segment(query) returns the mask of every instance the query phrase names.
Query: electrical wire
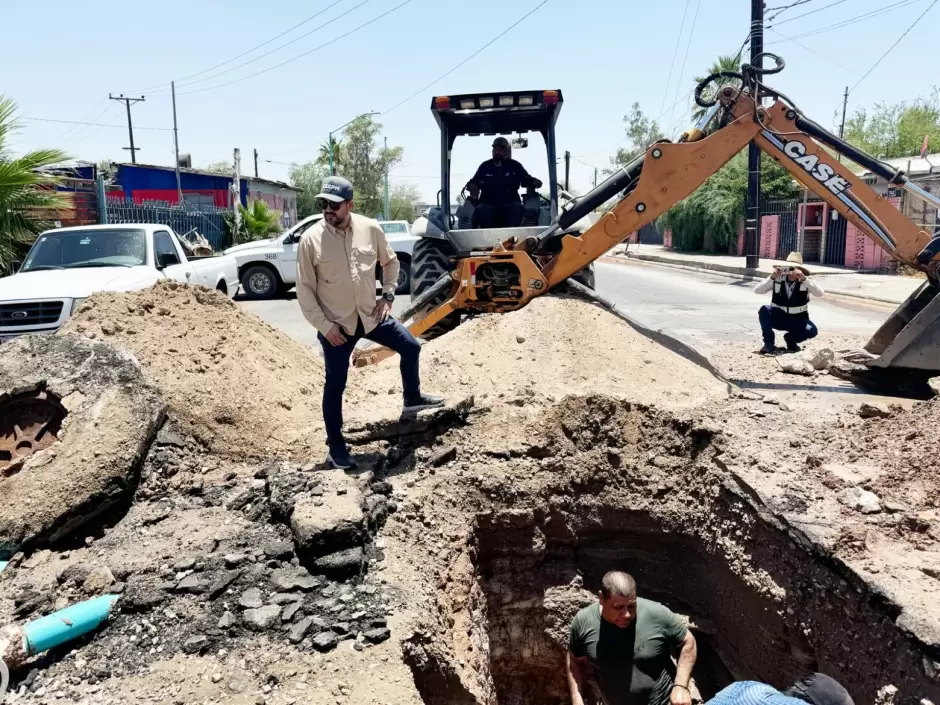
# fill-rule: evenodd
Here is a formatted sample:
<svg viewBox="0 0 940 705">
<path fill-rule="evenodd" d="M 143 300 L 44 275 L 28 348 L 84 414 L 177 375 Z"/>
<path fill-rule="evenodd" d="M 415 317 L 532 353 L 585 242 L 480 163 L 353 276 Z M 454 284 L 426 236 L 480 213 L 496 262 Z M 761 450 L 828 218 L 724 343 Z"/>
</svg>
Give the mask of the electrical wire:
<svg viewBox="0 0 940 705">
<path fill-rule="evenodd" d="M 773 25 L 768 25 L 767 28 L 771 28 L 771 26 L 775 26 L 787 23 L 827 9 L 846 2 L 846 0 L 838 0 L 830 4 L 790 18 L 785 19 Z"/>
<path fill-rule="evenodd" d="M 682 65 L 678 76 L 676 90 L 674 99 L 678 100 L 678 95 L 680 90 L 681 78 L 684 73 L 696 25 L 701 0 L 696 0 L 695 10 Z M 673 126 L 673 113 L 677 103 L 675 103 L 670 111 L 670 129 L 672 132 Z"/>
<path fill-rule="evenodd" d="M 227 60 L 213 66 L 180 79 L 181 82 L 209 72 L 245 56 L 287 34 L 305 24 L 345 0 L 337 0 L 322 10 L 310 16 L 277 35 Z M 161 83 L 147 88 L 133 90 L 123 92 L 126 94 L 145 93 L 159 89 L 165 89 L 165 83 Z"/>
<path fill-rule="evenodd" d="M 107 99 L 103 99 L 97 103 L 86 115 L 81 118 L 80 122 L 88 121 L 92 114 L 100 108 L 104 104 Z M 66 129 L 66 130 L 52 141 L 54 143 L 61 141 L 69 134 L 75 130 L 77 126 L 74 125 Z"/>
<path fill-rule="evenodd" d="M 123 125 L 100 124 L 96 123 L 45 118 L 29 117 L 22 117 L 23 120 L 43 122 L 57 123 L 77 125 L 83 125 L 99 127 L 116 127 L 123 128 Z M 134 125 L 134 130 L 147 130 L 172 131 L 172 128 L 156 127 L 143 127 Z"/>
<path fill-rule="evenodd" d="M 901 35 L 869 69 L 852 87 L 849 91 L 849 93 L 853 92 L 858 85 L 868 77 L 868 76 L 888 55 L 937 3 L 938 0 L 933 0 L 929 6 L 925 10 Z"/>
<path fill-rule="evenodd" d="M 441 80 L 450 75 L 501 38 L 550 1 L 548 0 L 542 0 L 524 15 L 485 44 L 443 74 L 439 76 L 429 83 L 381 113 L 385 115 L 395 110 L 402 105 L 428 90 Z"/>
<path fill-rule="evenodd" d="M 797 1 L 785 6 L 781 6 L 772 8 L 767 8 L 764 13 L 776 12 L 769 17 L 767 17 L 765 21 L 771 21 L 788 9 L 806 4 L 813 0 L 797 0 Z"/>
<path fill-rule="evenodd" d="M 857 75 L 857 71 L 843 65 L 830 57 L 826 56 L 794 39 L 783 34 L 777 30 L 772 28 L 768 28 L 769 31 L 781 37 L 783 40 L 791 42 L 811 53 L 841 68 L 852 75 Z"/>
<path fill-rule="evenodd" d="M 663 110 L 667 98 L 677 56 L 681 40 L 690 0 L 686 0 L 684 11 L 672 59 L 670 65 L 670 70 L 664 90 L 663 98 L 661 104 L 661 111 Z"/>
<path fill-rule="evenodd" d="M 302 58 L 333 44 L 380 20 L 414 1 L 412 0 L 405 0 L 394 7 L 366 22 L 318 46 L 284 61 L 248 75 L 227 82 L 190 91 L 182 92 L 178 95 L 189 95 L 225 87 L 266 73 Z"/>
<path fill-rule="evenodd" d="M 187 82 L 183 79 L 177 82 L 177 87 L 181 87 L 188 88 L 200 83 L 213 79 L 249 65 L 281 50 L 311 35 L 350 14 L 367 3 L 372 2 L 372 0 L 362 0 L 358 4 L 335 17 L 319 25 L 307 32 L 283 44 L 246 61 L 210 75 Z M 331 7 L 343 0 L 336 0 Z"/>
<path fill-rule="evenodd" d="M 833 24 L 795 35 L 791 39 L 798 39 L 816 35 L 844 27 L 891 12 L 893 12 L 899 9 L 923 1 L 921 0 L 904 0 L 894 5 L 865 13 Z"/>
</svg>

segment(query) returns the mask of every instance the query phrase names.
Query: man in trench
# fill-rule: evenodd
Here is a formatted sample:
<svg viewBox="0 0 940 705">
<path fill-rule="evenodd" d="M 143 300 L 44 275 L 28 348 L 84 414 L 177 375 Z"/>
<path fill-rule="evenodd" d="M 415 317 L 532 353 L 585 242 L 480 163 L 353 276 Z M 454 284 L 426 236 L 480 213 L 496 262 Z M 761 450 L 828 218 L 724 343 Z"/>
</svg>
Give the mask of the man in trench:
<svg viewBox="0 0 940 705">
<path fill-rule="evenodd" d="M 659 603 L 638 597 L 636 583 L 629 574 L 612 570 L 603 577 L 597 603 L 589 605 L 577 613 L 571 623 L 567 659 L 567 679 L 573 705 L 584 705 L 588 673 L 592 673 L 606 705 L 691 705 L 690 679 L 697 654 L 696 640 L 676 614 Z M 673 654 L 678 654 L 676 665 L 672 660 Z"/>
</svg>

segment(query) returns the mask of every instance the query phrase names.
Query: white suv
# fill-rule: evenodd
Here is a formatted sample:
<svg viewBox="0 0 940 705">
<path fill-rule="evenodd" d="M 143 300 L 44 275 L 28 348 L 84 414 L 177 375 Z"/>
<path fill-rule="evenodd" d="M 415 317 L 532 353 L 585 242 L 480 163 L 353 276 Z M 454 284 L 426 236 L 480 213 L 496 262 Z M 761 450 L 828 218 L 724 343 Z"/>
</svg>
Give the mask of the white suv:
<svg viewBox="0 0 940 705">
<path fill-rule="evenodd" d="M 250 299 L 270 299 L 284 294 L 296 284 L 296 257 L 297 245 L 304 232 L 312 225 L 322 220 L 322 214 L 315 214 L 304 219 L 287 231 L 272 238 L 234 246 L 225 250 L 225 255 L 233 255 L 238 265 L 238 273 L 244 295 Z M 410 227 L 406 221 L 390 221 L 379 223 L 387 234 L 387 240 L 397 255 L 401 264 L 397 294 L 409 294 L 411 255 L 414 243 L 418 238 L 410 234 Z M 377 279 L 381 278 L 381 269 L 377 266 Z"/>
</svg>

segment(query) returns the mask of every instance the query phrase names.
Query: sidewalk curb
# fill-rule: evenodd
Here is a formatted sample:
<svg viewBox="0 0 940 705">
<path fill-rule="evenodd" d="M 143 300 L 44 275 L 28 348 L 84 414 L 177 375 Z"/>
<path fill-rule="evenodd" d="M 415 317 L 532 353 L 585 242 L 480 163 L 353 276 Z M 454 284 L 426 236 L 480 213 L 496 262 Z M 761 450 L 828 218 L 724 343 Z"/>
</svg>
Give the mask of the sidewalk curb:
<svg viewBox="0 0 940 705">
<path fill-rule="evenodd" d="M 704 273 L 736 280 L 756 282 L 768 276 L 759 271 L 742 267 L 738 268 L 729 268 L 736 271 L 728 271 L 720 265 L 704 266 L 692 266 L 688 264 L 680 264 L 671 259 L 630 254 L 626 256 L 620 255 L 608 255 L 602 258 L 610 263 L 617 264 L 632 261 L 638 263 L 675 269 L 697 273 Z M 829 295 L 856 299 L 894 306 L 901 305 L 902 301 L 828 288 L 824 292 Z M 844 272 L 848 274 L 853 272 Z"/>
</svg>

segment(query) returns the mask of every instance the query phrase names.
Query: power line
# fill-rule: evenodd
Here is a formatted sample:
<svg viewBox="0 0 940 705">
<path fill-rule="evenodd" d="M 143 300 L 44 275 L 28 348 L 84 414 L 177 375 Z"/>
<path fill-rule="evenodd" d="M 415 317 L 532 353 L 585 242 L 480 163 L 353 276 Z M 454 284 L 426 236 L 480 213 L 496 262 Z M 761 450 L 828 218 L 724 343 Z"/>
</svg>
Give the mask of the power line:
<svg viewBox="0 0 940 705">
<path fill-rule="evenodd" d="M 363 0 L 355 6 L 335 17 L 321 24 L 307 32 L 277 47 L 246 61 L 213 74 L 184 83 L 186 79 L 181 79 L 177 84 L 187 88 L 226 74 L 251 64 L 279 51 L 284 48 L 299 41 L 345 17 L 372 0 Z M 344 0 L 338 0 L 331 5 L 327 9 L 334 6 Z M 327 10 L 322 10 L 320 14 Z"/>
<path fill-rule="evenodd" d="M 87 121 L 93 113 L 101 107 L 106 101 L 104 98 L 83 116 L 79 122 Z M 52 141 L 54 143 L 60 141 L 77 128 L 73 125 L 65 130 L 65 131 Z"/>
<path fill-rule="evenodd" d="M 674 96 L 677 100 L 680 89 L 680 85 L 681 78 L 684 73 L 694 33 L 700 6 L 700 0 L 696 0 L 695 10 L 688 40 L 682 66 L 678 75 L 676 91 Z M 673 125 L 672 118 L 673 112 L 677 103 L 675 103 L 670 111 L 670 130 L 672 130 Z"/>
<path fill-rule="evenodd" d="M 414 0 L 405 0 L 387 11 L 364 23 L 338 36 L 331 40 L 298 55 L 274 65 L 248 75 L 220 84 L 190 91 L 185 91 L 177 95 L 188 95 L 216 89 L 231 85 L 263 74 L 297 60 L 335 43 L 340 40 L 366 27 L 391 14 L 406 5 L 410 4 Z"/>
<path fill-rule="evenodd" d="M 776 12 L 765 20 L 767 21 L 771 21 L 785 11 L 794 7 L 806 4 L 813 0 L 798 0 L 788 5 L 771 8 L 767 8 L 765 12 Z"/>
<path fill-rule="evenodd" d="M 857 82 L 848 92 L 852 92 L 888 55 L 901 41 L 920 21 L 936 4 L 938 0 L 933 0 L 929 6 L 925 10 L 901 35 Z"/>
<path fill-rule="evenodd" d="M 98 127 L 115 127 L 125 129 L 124 125 L 117 125 L 66 120 L 31 117 L 24 117 L 20 119 L 32 121 L 57 123 L 77 125 L 82 125 Z M 135 126 L 134 130 L 145 130 L 172 131 L 172 128 L 154 127 L 145 127 Z"/>
<path fill-rule="evenodd" d="M 816 35 L 851 25 L 889 12 L 893 12 L 903 7 L 920 2 L 923 0 L 905 0 L 895 5 L 868 12 L 858 16 L 800 34 L 795 35 L 792 39 L 798 39 Z"/>
<path fill-rule="evenodd" d="M 664 88 L 664 93 L 661 105 L 661 111 L 663 108 L 667 98 L 674 70 L 675 61 L 677 57 L 679 47 L 681 43 L 681 40 L 690 0 L 686 0 L 684 11 L 672 59 L 671 58 L 670 69 L 665 87 Z"/>
<path fill-rule="evenodd" d="M 436 78 L 428 84 L 381 113 L 383 115 L 388 114 L 427 90 L 457 70 L 494 43 L 546 4 L 550 0 L 543 0 L 531 9 L 524 15 L 492 39 L 443 74 Z"/>
<path fill-rule="evenodd" d="M 811 53 L 823 59 L 828 61 L 853 75 L 857 75 L 856 71 L 845 66 L 833 59 L 820 53 L 817 51 L 788 36 L 781 33 L 777 30 L 769 27 L 768 30 L 779 36 L 783 39 L 791 42 Z"/>
<path fill-rule="evenodd" d="M 802 14 L 794 17 L 788 18 L 776 23 L 774 26 L 787 23 L 827 9 L 846 2 L 846 0 L 838 0 L 830 4 Z M 768 24 L 768 28 L 772 27 Z"/>
<path fill-rule="evenodd" d="M 179 81 L 185 81 L 213 70 L 238 59 L 272 42 L 315 18 L 324 12 L 330 9 L 344 0 L 337 0 L 322 10 L 310 16 L 277 35 L 254 47 L 214 66 L 195 73 L 181 79 Z M 145 93 L 157 90 L 166 90 L 164 82 L 150 87 L 128 91 L 130 93 Z"/>
</svg>

